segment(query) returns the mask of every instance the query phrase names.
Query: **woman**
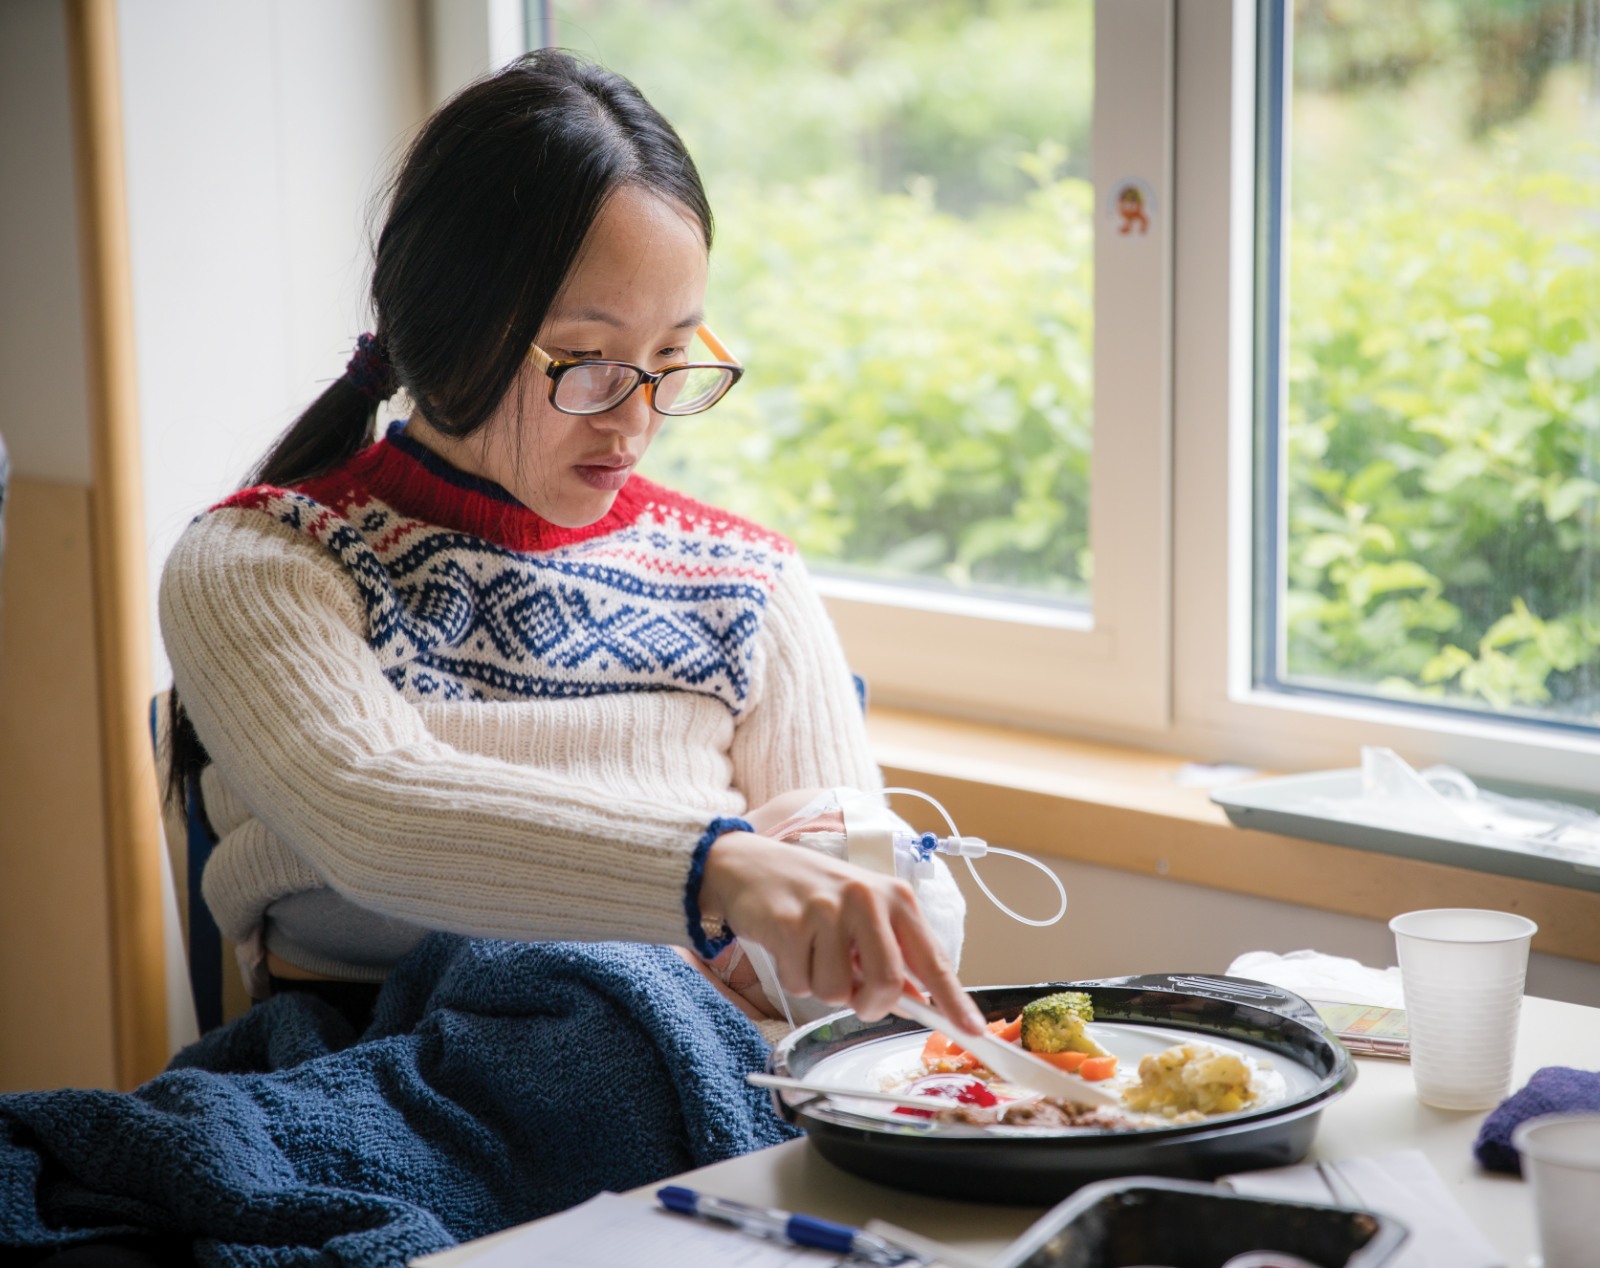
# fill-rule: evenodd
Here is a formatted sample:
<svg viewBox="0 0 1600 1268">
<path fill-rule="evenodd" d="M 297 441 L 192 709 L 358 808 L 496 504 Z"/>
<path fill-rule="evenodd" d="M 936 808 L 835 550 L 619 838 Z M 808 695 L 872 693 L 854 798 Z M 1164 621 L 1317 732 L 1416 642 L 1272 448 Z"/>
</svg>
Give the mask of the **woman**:
<svg viewBox="0 0 1600 1268">
<path fill-rule="evenodd" d="M 0 1246 L 76 1268 L 115 1263 L 400 1263 L 450 1243 L 785 1139 L 791 1132 L 743 1077 L 767 1052 L 746 1019 L 777 1012 L 753 983 L 691 973 L 667 944 L 704 971 L 734 932 L 770 952 L 785 990 L 879 1018 L 913 978 L 971 1030 L 982 1025 L 909 887 L 767 837 L 823 787 L 880 787 L 845 658 L 802 564 L 785 540 L 632 474 L 667 413 L 707 408 L 738 379 L 733 363 L 684 364 L 701 322 L 712 219 L 693 164 L 672 128 L 621 78 L 546 51 L 467 89 L 426 124 L 397 177 L 372 276 L 377 333 L 265 458 L 248 488 L 194 521 L 172 553 L 162 584 L 160 616 L 176 682 L 172 779 L 216 836 L 203 894 L 264 1004 L 178 1055 L 170 1069 L 131 1095 L 69 1090 L 0 1097 Z M 402 386 L 415 409 L 374 444 L 375 406 Z"/>
<path fill-rule="evenodd" d="M 224 933 L 237 940 L 253 991 L 318 990 L 364 1018 L 377 988 L 306 983 L 377 983 L 430 929 L 513 940 L 612 939 L 690 946 L 711 961 L 732 931 L 768 950 L 785 991 L 881 1017 L 912 976 L 954 1017 L 981 1024 L 906 885 L 760 836 L 824 786 L 880 787 L 842 651 L 803 566 L 786 540 L 633 475 L 666 413 L 708 407 L 738 379 L 731 362 L 654 377 L 683 362 L 702 321 L 712 218 L 693 163 L 674 131 L 624 79 L 547 51 L 467 89 L 430 119 L 403 164 L 378 244 L 372 286 L 377 334 L 266 456 L 249 488 L 195 521 L 173 552 L 163 579 L 160 616 L 182 710 L 174 780 L 198 779 L 217 846 L 204 876 L 204 896 Z M 375 404 L 399 385 L 415 406 L 408 421 L 371 445 Z"/>
</svg>

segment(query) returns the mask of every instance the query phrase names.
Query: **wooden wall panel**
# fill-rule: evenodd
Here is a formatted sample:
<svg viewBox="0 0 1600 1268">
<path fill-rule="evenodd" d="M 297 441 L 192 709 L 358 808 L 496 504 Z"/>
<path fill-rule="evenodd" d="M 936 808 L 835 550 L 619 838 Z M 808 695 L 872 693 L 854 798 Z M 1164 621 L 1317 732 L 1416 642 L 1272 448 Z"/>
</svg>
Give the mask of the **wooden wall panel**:
<svg viewBox="0 0 1600 1268">
<path fill-rule="evenodd" d="M 129 1090 L 161 1071 L 167 1059 L 167 1022 L 161 868 L 165 866 L 148 717 L 151 664 L 131 266 L 127 220 L 116 0 L 67 0 L 65 12 L 74 129 L 92 474 L 90 507 L 104 798 L 117 1082 Z"/>
<path fill-rule="evenodd" d="M 88 490 L 82 486 L 16 478 L 7 507 L 5 553 L 0 572 L 0 1091 L 72 1086 L 115 1085 L 107 882 Z"/>
</svg>

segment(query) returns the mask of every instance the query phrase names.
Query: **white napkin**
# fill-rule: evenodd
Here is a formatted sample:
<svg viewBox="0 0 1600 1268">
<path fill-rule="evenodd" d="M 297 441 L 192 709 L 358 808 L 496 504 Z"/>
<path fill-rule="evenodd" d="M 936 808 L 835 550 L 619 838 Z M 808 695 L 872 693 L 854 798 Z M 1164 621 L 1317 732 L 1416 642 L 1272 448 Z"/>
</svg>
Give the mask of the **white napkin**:
<svg viewBox="0 0 1600 1268">
<path fill-rule="evenodd" d="M 1262 981 L 1316 1002 L 1356 1004 L 1392 1008 L 1404 1008 L 1399 968 L 1375 969 L 1350 958 L 1329 955 L 1307 949 L 1280 955 L 1266 951 L 1247 952 L 1234 959 L 1227 971 L 1228 975 Z"/>
<path fill-rule="evenodd" d="M 1222 1178 L 1218 1183 L 1247 1196 L 1364 1208 L 1396 1218 L 1410 1230 L 1410 1237 L 1387 1268 L 1506 1268 L 1505 1261 L 1475 1226 L 1421 1151 L 1410 1150 L 1375 1159 L 1360 1157 L 1333 1162 L 1232 1175 Z"/>
</svg>

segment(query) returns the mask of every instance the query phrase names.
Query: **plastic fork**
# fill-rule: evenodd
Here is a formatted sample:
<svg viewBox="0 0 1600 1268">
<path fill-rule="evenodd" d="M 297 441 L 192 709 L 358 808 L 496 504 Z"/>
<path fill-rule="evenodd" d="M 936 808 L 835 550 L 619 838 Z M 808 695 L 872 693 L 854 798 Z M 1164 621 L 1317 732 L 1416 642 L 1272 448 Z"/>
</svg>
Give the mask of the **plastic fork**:
<svg viewBox="0 0 1600 1268">
<path fill-rule="evenodd" d="M 910 1108 L 935 1111 L 946 1108 L 954 1108 L 959 1102 L 944 1098 L 875 1091 L 815 1083 L 804 1080 L 753 1072 L 746 1075 L 746 1082 L 761 1088 L 809 1092 L 832 1099 L 846 1098 L 882 1102 Z M 1002 1102 L 1004 1108 L 1025 1103 L 1032 1098 L 1021 1098 Z"/>
<path fill-rule="evenodd" d="M 1051 1098 L 1077 1105 L 1121 1107 L 1121 1099 L 1074 1074 L 1059 1069 L 1021 1048 L 1001 1040 L 988 1033 L 969 1034 L 955 1026 L 936 1009 L 907 993 L 901 996 L 893 1011 L 953 1038 L 966 1050 L 1007 1081 Z"/>
</svg>

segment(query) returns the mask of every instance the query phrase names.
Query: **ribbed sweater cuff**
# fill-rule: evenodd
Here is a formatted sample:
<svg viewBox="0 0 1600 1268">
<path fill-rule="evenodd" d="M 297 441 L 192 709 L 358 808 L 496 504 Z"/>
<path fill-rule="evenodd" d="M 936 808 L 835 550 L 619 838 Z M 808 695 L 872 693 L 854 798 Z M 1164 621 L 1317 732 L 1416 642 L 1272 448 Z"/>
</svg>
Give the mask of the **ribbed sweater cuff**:
<svg viewBox="0 0 1600 1268">
<path fill-rule="evenodd" d="M 734 817 L 720 817 L 711 821 L 695 848 L 685 886 L 683 903 L 689 936 L 696 952 L 707 962 L 712 960 L 733 941 L 734 934 L 728 930 L 719 938 L 708 937 L 704 927 L 699 900 L 705 866 L 711 847 L 723 835 L 734 831 L 753 832 L 752 826 L 745 819 Z"/>
</svg>

